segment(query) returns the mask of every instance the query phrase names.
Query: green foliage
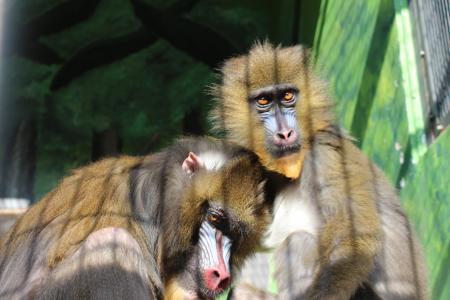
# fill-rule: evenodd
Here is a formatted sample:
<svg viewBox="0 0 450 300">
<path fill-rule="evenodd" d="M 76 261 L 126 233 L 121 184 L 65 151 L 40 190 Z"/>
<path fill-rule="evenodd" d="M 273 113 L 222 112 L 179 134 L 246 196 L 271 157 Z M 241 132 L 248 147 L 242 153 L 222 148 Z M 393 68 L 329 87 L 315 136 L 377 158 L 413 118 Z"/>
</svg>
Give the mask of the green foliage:
<svg viewBox="0 0 450 300">
<path fill-rule="evenodd" d="M 212 81 L 212 71 L 204 65 L 196 63 L 190 57 L 175 49 L 162 40 L 152 46 L 129 56 L 122 60 L 90 71 L 73 81 L 66 87 L 53 93 L 49 99 L 50 111 L 44 124 L 45 130 L 40 132 L 40 143 L 36 190 L 39 195 L 55 184 L 65 171 L 90 160 L 92 134 L 110 128 L 118 129 L 122 138 L 124 152 L 130 154 L 141 154 L 148 150 L 154 151 L 167 144 L 175 137 L 183 132 L 182 124 L 185 113 L 192 109 L 204 110 L 204 115 L 208 106 L 204 87 Z M 58 156 L 58 167 L 53 163 Z"/>
<path fill-rule="evenodd" d="M 9 60 L 5 60 L 2 65 L 3 71 L 4 69 L 3 82 L 4 89 L 2 92 L 5 99 L 17 99 L 21 98 L 32 99 L 41 103 L 45 98 L 51 94 L 49 87 L 52 79 L 57 69 L 57 65 L 45 65 L 36 63 L 28 59 L 16 56 L 12 56 Z"/>
<path fill-rule="evenodd" d="M 14 15 L 15 19 L 20 23 L 25 23 L 38 16 L 59 4 L 63 3 L 66 0 L 35 0 L 31 1 L 23 0 L 4 0 L 5 9 L 6 15 Z"/>
<path fill-rule="evenodd" d="M 143 48 L 111 63 L 90 69 L 58 90 L 52 91 L 50 87 L 56 73 L 64 66 L 38 64 L 23 58 L 12 58 L 7 61 L 9 71 L 7 81 L 8 90 L 7 99 L 25 99 L 27 107 L 32 107 L 37 115 L 38 127 L 37 167 L 35 189 L 38 198 L 56 184 L 58 180 L 72 168 L 90 162 L 94 133 L 112 128 L 118 131 L 122 144 L 122 152 L 129 154 L 140 154 L 150 151 L 154 151 L 171 142 L 174 137 L 183 133 L 190 122 L 195 122 L 199 132 L 206 132 L 209 126 L 206 116 L 212 104 L 205 88 L 214 81 L 214 71 L 192 59 L 192 54 L 182 52 L 163 40 L 159 40 L 147 48 Z M 151 6 L 160 9 L 185 9 L 183 16 L 212 29 L 230 40 L 244 52 L 257 38 L 262 39 L 269 35 L 276 43 L 276 27 L 272 25 L 278 20 L 278 6 L 269 1 L 263 1 L 257 5 L 251 1 L 198 1 L 192 6 L 179 0 L 169 1 L 147 1 Z M 52 49 L 66 60 L 100 42 L 131 33 L 143 25 L 135 16 L 129 0 L 102 0 L 90 17 L 53 34 L 40 36 L 37 40 Z M 41 15 L 64 2 L 55 0 L 19 1 L 9 5 L 11 16 L 24 24 Z M 23 109 L 22 104 L 17 110 Z"/>
<path fill-rule="evenodd" d="M 163 10 L 168 9 L 172 7 L 181 3 L 187 0 L 141 0 L 142 2 L 147 3 L 147 4 L 160 9 Z"/>
<path fill-rule="evenodd" d="M 266 15 L 271 12 L 262 8 L 266 1 L 260 1 L 259 6 L 252 6 L 246 1 L 233 1 L 233 4 L 228 1 L 203 1 L 196 5 L 188 15 L 192 19 L 208 26 L 215 30 L 234 43 L 238 49 L 245 51 L 253 44 L 256 39 L 264 39 L 268 37 L 268 31 L 273 25 L 273 20 Z M 208 46 L 206 41 L 205 46 Z"/>
<path fill-rule="evenodd" d="M 131 6 L 130 1 L 126 0 L 101 0 L 94 14 L 84 22 L 79 23 L 68 29 L 58 33 L 40 38 L 42 42 L 57 51 L 57 53 L 63 57 L 69 57 L 78 51 L 98 40 L 116 37 L 130 32 L 137 29 L 141 24 L 134 16 Z"/>
</svg>

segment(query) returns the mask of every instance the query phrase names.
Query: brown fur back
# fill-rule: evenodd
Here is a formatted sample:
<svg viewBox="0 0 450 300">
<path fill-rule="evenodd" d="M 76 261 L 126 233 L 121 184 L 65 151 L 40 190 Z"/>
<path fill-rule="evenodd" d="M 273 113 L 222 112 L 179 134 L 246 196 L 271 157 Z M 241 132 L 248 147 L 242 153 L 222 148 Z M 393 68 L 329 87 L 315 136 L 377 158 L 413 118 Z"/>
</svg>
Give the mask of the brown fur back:
<svg viewBox="0 0 450 300">
<path fill-rule="evenodd" d="M 128 181 L 130 169 L 140 162 L 143 158 L 122 156 L 124 157 L 106 159 L 75 170 L 72 175 L 64 179 L 57 188 L 48 194 L 40 201 L 25 213 L 3 239 L 3 243 L 6 248 L 13 247 L 20 244 L 23 239 L 28 239 L 30 234 L 36 234 L 47 226 L 55 227 L 56 241 L 47 256 L 50 267 L 74 252 L 90 233 L 105 227 L 114 226 L 125 228 L 138 240 L 142 240 L 143 234 L 132 216 Z"/>
</svg>

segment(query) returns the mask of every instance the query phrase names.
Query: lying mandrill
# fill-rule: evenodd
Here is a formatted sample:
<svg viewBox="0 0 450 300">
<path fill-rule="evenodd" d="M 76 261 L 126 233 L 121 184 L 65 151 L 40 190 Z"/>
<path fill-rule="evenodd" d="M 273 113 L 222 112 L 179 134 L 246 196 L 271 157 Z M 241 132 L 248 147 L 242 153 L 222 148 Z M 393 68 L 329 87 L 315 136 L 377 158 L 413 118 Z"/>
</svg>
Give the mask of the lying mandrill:
<svg viewBox="0 0 450 300">
<path fill-rule="evenodd" d="M 256 248 L 268 222 L 269 212 L 264 200 L 263 185 L 263 171 L 255 156 L 247 151 L 207 139 L 183 139 L 164 151 L 147 157 L 126 157 L 106 159 L 76 170 L 74 174 L 64 179 L 59 186 L 26 212 L 4 238 L 0 252 L 0 298 L 7 299 L 27 298 L 40 299 L 210 299 L 222 293 L 230 284 L 232 271 Z"/>
<path fill-rule="evenodd" d="M 267 245 L 275 248 L 275 275 L 278 285 L 278 299 L 349 299 L 352 295 L 356 299 L 378 297 L 385 299 L 427 299 L 426 272 L 419 245 L 394 189 L 379 169 L 341 132 L 334 119 L 332 106 L 326 94 L 326 87 L 315 75 L 304 50 L 300 47 L 276 48 L 268 43 L 255 45 L 247 55 L 227 60 L 222 68 L 223 83 L 214 89 L 218 102 L 214 115 L 217 128 L 227 131 L 228 139 L 256 152 L 265 166 L 276 174 L 285 176 L 275 181 L 276 185 L 268 184 L 274 188 L 274 218 L 268 233 Z M 236 299 L 243 299 L 239 289 L 235 289 Z"/>
</svg>

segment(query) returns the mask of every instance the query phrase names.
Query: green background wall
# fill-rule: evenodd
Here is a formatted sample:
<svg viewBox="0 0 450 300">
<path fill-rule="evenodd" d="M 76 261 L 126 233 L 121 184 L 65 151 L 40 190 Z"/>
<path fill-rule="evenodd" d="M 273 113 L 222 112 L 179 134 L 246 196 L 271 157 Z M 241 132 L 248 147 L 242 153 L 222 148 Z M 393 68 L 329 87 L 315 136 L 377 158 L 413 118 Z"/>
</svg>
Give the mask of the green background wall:
<svg viewBox="0 0 450 300">
<path fill-rule="evenodd" d="M 370 1 L 348 0 L 322 0 L 320 8 L 320 13 L 316 28 L 313 47 L 322 77 L 330 81 L 330 88 L 336 101 L 338 115 L 341 123 L 357 140 L 362 149 L 385 171 L 389 178 L 399 189 L 404 206 L 414 225 L 423 244 L 429 269 L 430 286 L 433 294 L 433 299 L 450 299 L 450 189 L 448 175 L 450 168 L 450 133 L 448 129 L 429 145 L 425 154 L 420 156 L 418 163 L 412 163 L 411 154 L 412 143 L 408 123 L 416 121 L 408 119 L 406 103 L 411 100 L 405 96 L 405 67 L 401 61 L 401 48 L 406 46 L 399 42 L 399 29 L 397 21 L 399 10 L 398 3 L 388 0 Z"/>
</svg>

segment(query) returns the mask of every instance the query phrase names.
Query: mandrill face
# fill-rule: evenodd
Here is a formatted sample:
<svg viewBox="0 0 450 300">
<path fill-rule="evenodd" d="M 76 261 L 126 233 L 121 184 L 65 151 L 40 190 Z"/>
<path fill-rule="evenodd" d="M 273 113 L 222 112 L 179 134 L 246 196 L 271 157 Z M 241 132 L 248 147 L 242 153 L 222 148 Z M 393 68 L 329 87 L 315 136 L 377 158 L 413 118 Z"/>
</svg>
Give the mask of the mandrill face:
<svg viewBox="0 0 450 300">
<path fill-rule="evenodd" d="M 274 157 L 281 157 L 290 155 L 299 152 L 301 148 L 301 138 L 299 129 L 297 124 L 296 107 L 296 103 L 299 97 L 299 90 L 295 85 L 289 84 L 279 84 L 264 87 L 253 91 L 249 96 L 249 101 L 252 108 L 259 115 L 259 120 L 265 131 L 265 149 Z"/>
<path fill-rule="evenodd" d="M 270 221 L 269 207 L 264 198 L 264 185 L 263 168 L 257 161 L 257 157 L 252 154 L 251 158 L 245 155 L 231 160 L 218 170 L 210 170 L 200 169 L 187 178 L 188 182 L 183 193 L 185 196 L 178 210 L 179 214 L 171 219 L 170 224 L 176 217 L 177 225 L 175 231 L 166 231 L 166 235 L 174 238 L 166 240 L 165 252 L 161 254 L 165 256 L 164 271 L 168 279 L 165 294 L 165 299 L 213 299 L 222 293 L 230 286 L 233 276 L 233 271 L 242 264 L 243 260 L 257 249 Z M 179 248 L 176 253 L 171 253 L 170 249 Z M 175 243 L 176 247 L 170 244 Z"/>
<path fill-rule="evenodd" d="M 218 205 L 213 206 L 209 203 L 205 203 L 205 218 L 201 223 L 200 227 L 193 237 L 193 244 L 188 254 L 188 259 L 186 264 L 183 268 L 183 272 L 177 276 L 176 281 L 185 294 L 183 298 L 190 299 L 213 299 L 221 294 L 230 286 L 232 278 L 231 265 L 231 252 L 234 242 L 238 242 L 241 237 L 233 235 L 228 228 L 239 224 L 230 224 L 234 222 L 232 215 Z"/>
<path fill-rule="evenodd" d="M 256 153 L 267 168 L 294 179 L 300 176 L 304 157 L 311 145 L 311 137 L 318 131 L 332 124 L 334 120 L 330 103 L 326 97 L 324 84 L 317 79 L 311 67 L 305 50 L 300 46 L 284 48 L 274 47 L 268 43 L 255 45 L 247 55 L 227 60 L 222 69 L 223 84 L 214 87 L 213 92 L 219 102 L 213 114 L 213 120 L 217 129 L 227 128 L 228 138 L 234 142 L 248 148 Z"/>
</svg>

